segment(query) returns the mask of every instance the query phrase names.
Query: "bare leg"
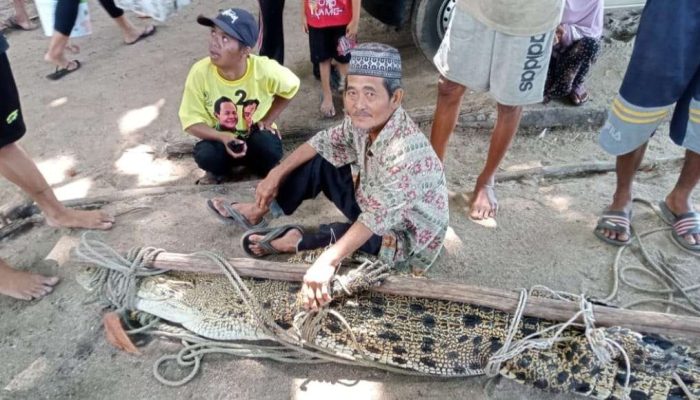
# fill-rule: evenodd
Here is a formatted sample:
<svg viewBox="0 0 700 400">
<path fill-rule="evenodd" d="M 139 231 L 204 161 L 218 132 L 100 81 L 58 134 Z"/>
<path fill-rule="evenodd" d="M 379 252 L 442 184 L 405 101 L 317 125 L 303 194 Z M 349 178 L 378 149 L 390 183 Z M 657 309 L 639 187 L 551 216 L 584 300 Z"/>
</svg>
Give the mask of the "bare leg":
<svg viewBox="0 0 700 400">
<path fill-rule="evenodd" d="M 470 217 L 477 220 L 493 217 L 496 215 L 498 207 L 497 201 L 493 191 L 494 179 L 497 169 L 504 157 L 517 131 L 520 121 L 522 113 L 522 107 L 518 106 L 509 106 L 498 104 L 498 111 L 497 120 L 492 135 L 485 165 L 476 182 L 473 196 L 471 200 L 470 209 Z"/>
<path fill-rule="evenodd" d="M 67 59 L 65 55 L 65 52 L 69 45 L 69 37 L 55 30 L 53 36 L 51 37 L 49 47 L 44 57 L 44 60 L 53 64 L 60 68 L 66 68 L 70 70 L 77 68 L 77 64 Z M 72 47 L 70 51 L 76 51 Z"/>
<path fill-rule="evenodd" d="M 678 215 L 692 211 L 694 210 L 691 201 L 691 195 L 694 189 L 700 180 L 700 154 L 687 150 L 684 164 L 677 182 L 675 186 L 665 200 L 667 205 L 674 214 Z M 693 235 L 687 235 L 683 238 L 691 245 L 700 243 L 700 233 Z"/>
<path fill-rule="evenodd" d="M 43 177 L 32 160 L 16 142 L 0 148 L 0 174 L 18 186 L 34 200 L 44 213 L 48 224 L 55 227 L 84 228 L 105 230 L 111 228 L 114 221 L 113 217 L 101 211 L 84 211 L 74 210 L 64 207 L 57 199 L 53 191 Z"/>
<path fill-rule="evenodd" d="M 53 286 L 60 280 L 56 277 L 48 277 L 23 271 L 16 270 L 10 267 L 4 260 L 0 259 L 0 295 L 4 295 L 23 300 L 29 300 L 42 298 L 53 290 Z"/>
<path fill-rule="evenodd" d="M 138 40 L 139 36 L 155 29 L 154 25 L 149 25 L 144 28 L 138 28 L 132 24 L 125 15 L 121 16 L 113 19 L 122 32 L 123 38 L 125 43 L 130 44 L 135 42 Z"/>
<path fill-rule="evenodd" d="M 335 109 L 333 103 L 332 94 L 330 82 L 331 59 L 319 63 L 320 72 L 322 88 L 322 102 L 320 108 L 321 114 L 325 117 L 329 118 L 335 116 Z"/>
<path fill-rule="evenodd" d="M 432 146 L 440 160 L 444 160 L 444 157 L 450 137 L 455 128 L 463 96 L 466 89 L 463 85 L 453 82 L 440 75 L 438 82 L 438 96 L 433 121 L 430 138 Z"/>
<path fill-rule="evenodd" d="M 13 2 L 15 13 L 14 19 L 16 23 L 26 30 L 30 30 L 36 28 L 36 24 L 32 22 L 28 15 L 24 1 L 25 0 L 13 0 Z"/>
<path fill-rule="evenodd" d="M 632 203 L 632 187 L 634 178 L 644 156 L 647 147 L 646 143 L 635 150 L 622 156 L 618 156 L 616 162 L 616 171 L 617 179 L 616 190 L 613 196 L 613 201 L 607 210 L 614 211 L 629 211 Z M 619 233 L 605 229 L 602 230 L 604 235 L 613 240 L 625 242 L 630 238 L 626 233 Z"/>
</svg>

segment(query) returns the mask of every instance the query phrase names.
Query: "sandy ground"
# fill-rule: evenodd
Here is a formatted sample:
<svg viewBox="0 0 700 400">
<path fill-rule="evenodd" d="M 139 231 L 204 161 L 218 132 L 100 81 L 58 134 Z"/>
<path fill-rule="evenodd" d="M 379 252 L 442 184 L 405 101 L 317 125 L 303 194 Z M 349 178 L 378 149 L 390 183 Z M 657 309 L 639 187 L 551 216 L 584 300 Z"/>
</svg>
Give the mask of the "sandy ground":
<svg viewBox="0 0 700 400">
<path fill-rule="evenodd" d="M 73 278 L 79 267 L 69 259 L 68 252 L 82 232 L 40 226 L 13 239 L 0 242 L 0 256 L 21 267 L 63 278 L 55 293 L 43 301 L 27 303 L 0 297 L 0 398 L 17 399 L 66 398 L 116 399 L 121 398 L 298 399 L 349 398 L 571 399 L 570 395 L 552 395 L 505 381 L 487 386 L 487 379 L 446 380 L 405 377 L 378 371 L 332 365 L 311 367 L 213 356 L 204 364 L 200 375 L 186 387 L 174 389 L 160 385 L 151 377 L 151 365 L 160 355 L 177 350 L 176 344 L 155 340 L 144 347 L 142 357 L 116 352 L 104 341 L 98 306 L 84 304 L 85 294 Z M 190 158 L 171 160 L 162 155 L 164 144 L 183 139 L 176 116 L 183 83 L 190 64 L 206 55 L 207 31 L 192 21 L 200 13 L 210 14 L 231 3 L 196 3 L 160 26 L 156 36 L 134 47 L 121 45 L 117 29 L 96 2 L 90 1 L 95 34 L 80 41 L 82 70 L 56 83 L 43 78 L 52 68 L 41 61 L 48 40 L 38 32 L 9 33 L 10 57 L 21 94 L 29 131 L 22 141 L 62 198 L 90 197 L 139 187 L 192 184 L 200 174 Z M 601 296 L 611 290 L 611 265 L 615 250 L 599 241 L 591 234 L 598 213 L 606 204 L 614 187 L 614 174 L 554 181 L 533 179 L 502 184 L 497 187 L 502 209 L 496 227 L 483 227 L 466 219 L 461 193 L 469 190 L 484 159 L 488 143 L 488 131 L 462 129 L 454 136 L 446 164 L 449 188 L 456 193 L 451 204 L 451 228 L 446 250 L 432 272 L 435 277 L 500 288 L 516 288 L 542 284 L 555 289 Z M 222 194 L 238 199 L 252 199 L 254 186 L 243 182 L 232 189 L 205 187 L 201 192 L 136 198 L 111 204 L 106 209 L 116 214 L 140 206 L 141 211 L 122 216 L 113 230 L 102 235 L 106 242 L 118 249 L 147 245 L 178 252 L 216 250 L 228 256 L 243 256 L 237 242 L 242 231 L 218 224 L 205 210 L 204 199 Z M 502 166 L 504 171 L 540 166 L 611 159 L 597 147 L 595 131 L 583 126 L 549 131 L 543 137 L 533 133 L 520 135 Z M 308 125 L 310 132 L 329 122 L 317 120 L 318 84 L 312 79 L 306 40 L 299 28 L 299 5 L 292 1 L 286 8 L 287 63 L 303 80 L 302 90 L 280 121 L 281 127 Z M 390 31 L 371 20 L 363 20 L 361 39 L 386 41 L 400 48 L 404 59 L 408 110 L 434 105 L 436 71 L 411 45 L 408 33 Z M 593 100 L 582 112 L 606 105 L 619 86 L 632 44 L 614 41 L 606 47 L 589 83 Z M 638 175 L 637 195 L 660 200 L 675 182 L 676 171 L 664 169 Z M 297 220 L 309 226 L 341 217 L 325 199 L 305 203 Z M 650 143 L 649 158 L 675 157 L 682 155 L 661 132 Z M 643 231 L 662 224 L 648 209 L 636 208 L 634 226 Z M 649 244 L 681 259 L 687 266 L 696 261 L 681 256 L 665 235 L 658 235 Z M 465 110 L 490 110 L 493 104 L 483 95 L 472 95 L 465 100 Z M 19 191 L 5 181 L 0 181 L 0 205 L 21 199 Z M 625 287 L 617 300 L 621 305 L 641 296 Z M 255 2 L 248 0 L 236 4 L 252 9 Z M 622 262 L 633 265 L 634 256 L 627 256 Z M 4 4 L 0 9 L 2 16 L 9 12 Z M 552 110 L 564 105 L 554 102 Z"/>
</svg>

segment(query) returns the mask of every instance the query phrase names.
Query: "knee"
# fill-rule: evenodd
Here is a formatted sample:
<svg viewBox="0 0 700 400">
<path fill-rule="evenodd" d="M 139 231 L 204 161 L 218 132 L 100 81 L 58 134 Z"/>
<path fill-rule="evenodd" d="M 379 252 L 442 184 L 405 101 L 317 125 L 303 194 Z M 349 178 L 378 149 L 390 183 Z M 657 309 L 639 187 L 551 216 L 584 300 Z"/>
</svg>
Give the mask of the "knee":
<svg viewBox="0 0 700 400">
<path fill-rule="evenodd" d="M 225 149 L 219 147 L 216 142 L 208 141 L 201 141 L 194 145 L 193 158 L 199 167 L 207 171 L 215 171 L 221 168 L 221 167 L 225 162 L 228 156 L 225 152 Z"/>
<path fill-rule="evenodd" d="M 522 111 L 522 106 L 518 106 L 506 105 L 498 103 L 497 110 L 498 108 L 498 115 L 501 116 L 512 116 L 520 114 Z"/>
<path fill-rule="evenodd" d="M 460 101 L 465 92 L 466 87 L 458 83 L 451 81 L 444 76 L 440 76 L 438 80 L 438 94 L 443 100 L 454 101 Z"/>
</svg>

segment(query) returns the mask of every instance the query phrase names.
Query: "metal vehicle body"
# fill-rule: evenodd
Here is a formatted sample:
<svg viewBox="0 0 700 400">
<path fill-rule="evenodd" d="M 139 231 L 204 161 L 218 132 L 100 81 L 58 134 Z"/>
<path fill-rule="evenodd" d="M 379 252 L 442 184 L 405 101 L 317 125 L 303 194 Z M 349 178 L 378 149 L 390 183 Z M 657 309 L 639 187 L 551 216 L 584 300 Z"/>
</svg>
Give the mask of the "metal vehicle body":
<svg viewBox="0 0 700 400">
<path fill-rule="evenodd" d="M 458 0 L 362 0 L 362 6 L 369 14 L 386 24 L 400 28 L 409 27 L 413 36 L 416 45 L 426 57 L 432 58 L 442 39 L 446 30 L 453 10 Z M 605 9 L 640 7 L 644 6 L 645 0 L 606 0 Z"/>
</svg>

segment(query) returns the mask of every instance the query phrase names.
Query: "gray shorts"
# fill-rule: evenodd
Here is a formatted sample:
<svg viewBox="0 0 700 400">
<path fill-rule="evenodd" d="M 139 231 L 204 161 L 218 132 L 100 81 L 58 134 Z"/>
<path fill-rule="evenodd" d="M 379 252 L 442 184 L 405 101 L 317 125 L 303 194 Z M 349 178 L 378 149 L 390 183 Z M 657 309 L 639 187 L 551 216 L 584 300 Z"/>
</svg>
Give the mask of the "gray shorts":
<svg viewBox="0 0 700 400">
<path fill-rule="evenodd" d="M 517 106 L 542 102 L 552 48 L 553 31 L 528 37 L 513 36 L 500 33 L 489 28 L 458 7 L 453 12 L 449 27 L 434 59 L 434 63 L 441 74 L 449 80 L 463 85 L 475 91 L 490 92 L 496 101 L 505 105 Z"/>
</svg>

